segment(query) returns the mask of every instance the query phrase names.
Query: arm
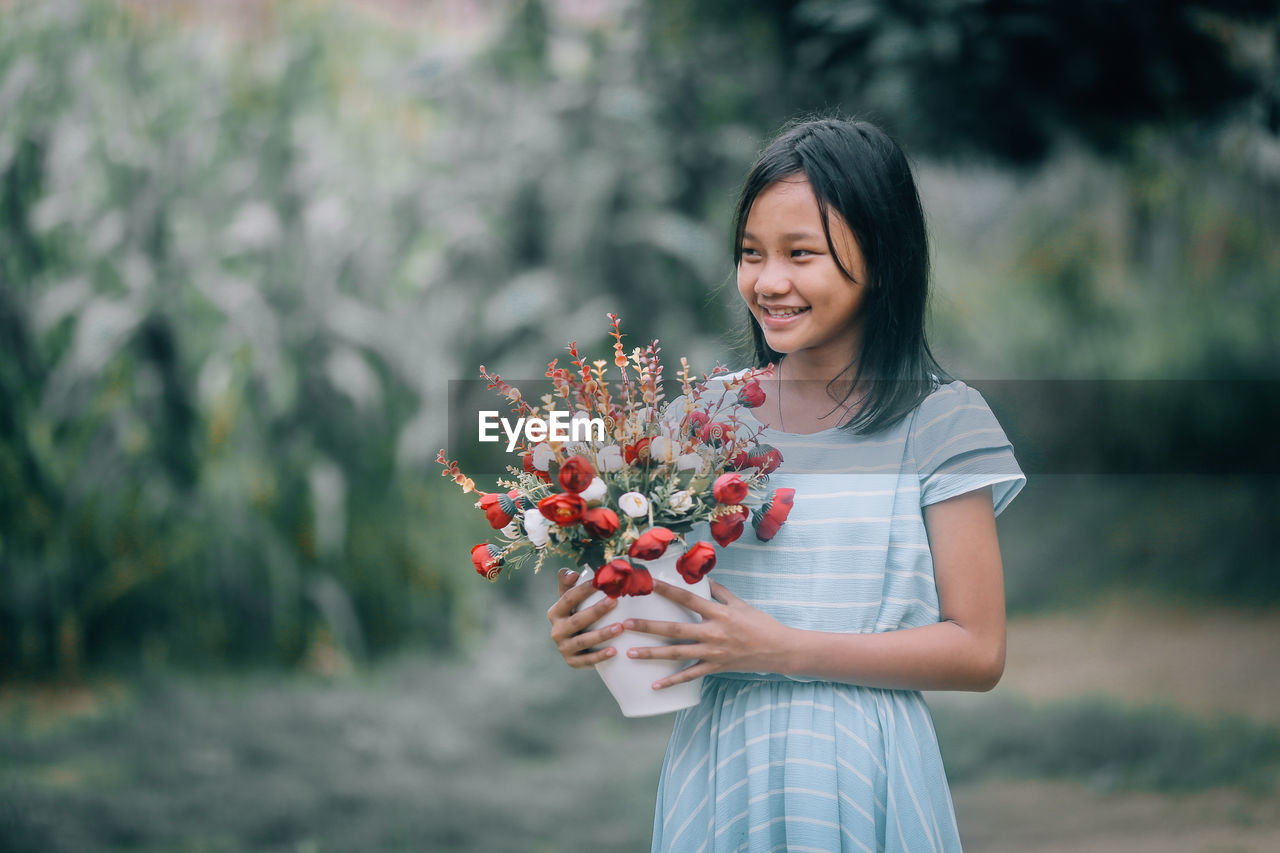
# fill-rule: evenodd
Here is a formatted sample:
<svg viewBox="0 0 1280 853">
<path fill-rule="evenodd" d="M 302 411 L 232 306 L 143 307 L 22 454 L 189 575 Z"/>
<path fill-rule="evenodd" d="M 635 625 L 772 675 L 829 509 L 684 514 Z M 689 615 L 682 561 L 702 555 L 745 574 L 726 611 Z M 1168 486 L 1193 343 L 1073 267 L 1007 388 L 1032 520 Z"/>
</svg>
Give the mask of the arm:
<svg viewBox="0 0 1280 853">
<path fill-rule="evenodd" d="M 693 625 L 637 620 L 626 627 L 684 640 L 691 644 L 634 650 L 637 657 L 699 660 L 694 665 L 657 684 L 664 687 L 718 671 L 763 671 L 894 689 L 941 690 L 990 690 L 1003 673 L 1005 650 L 1005 618 L 1002 570 L 990 490 L 982 489 L 925 507 L 925 521 L 934 563 L 942 621 L 931 625 L 882 633 L 850 634 L 809 631 L 785 626 L 713 582 L 715 601 L 709 602 L 680 589 L 659 582 L 655 590 L 701 614 L 704 622 Z"/>
</svg>

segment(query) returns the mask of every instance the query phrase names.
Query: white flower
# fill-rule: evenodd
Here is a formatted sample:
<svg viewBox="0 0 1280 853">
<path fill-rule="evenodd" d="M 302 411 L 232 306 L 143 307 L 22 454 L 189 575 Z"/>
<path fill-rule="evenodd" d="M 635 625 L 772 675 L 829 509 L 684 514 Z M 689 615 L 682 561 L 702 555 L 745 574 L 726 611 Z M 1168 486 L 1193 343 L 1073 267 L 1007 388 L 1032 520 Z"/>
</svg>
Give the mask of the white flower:
<svg viewBox="0 0 1280 853">
<path fill-rule="evenodd" d="M 632 518 L 639 518 L 647 515 L 649 503 L 645 496 L 637 492 L 632 491 L 625 493 L 619 497 L 618 502 L 619 508 L 628 516 Z"/>
<path fill-rule="evenodd" d="M 514 518 L 501 531 L 503 535 L 509 539 L 514 539 L 520 534 L 520 524 Z"/>
<path fill-rule="evenodd" d="M 680 490 L 672 493 L 670 504 L 672 511 L 679 513 L 684 513 L 690 511 L 693 507 L 693 502 L 691 492 L 687 490 Z"/>
<path fill-rule="evenodd" d="M 660 435 L 652 439 L 649 446 L 650 459 L 658 463 L 670 463 L 675 459 L 676 447 L 668 437 Z"/>
<path fill-rule="evenodd" d="M 554 449 L 548 444 L 544 442 L 535 446 L 532 451 L 532 463 L 534 468 L 541 471 L 548 471 L 551 463 L 555 457 Z"/>
<path fill-rule="evenodd" d="M 536 508 L 529 508 L 523 512 L 523 524 L 526 536 L 535 547 L 541 548 L 548 543 L 549 533 L 549 523 Z"/>
<path fill-rule="evenodd" d="M 624 460 L 622 449 L 616 445 L 609 445 L 600 449 L 597 454 L 597 465 L 600 470 L 606 472 L 612 472 L 620 470 L 624 464 Z"/>
<path fill-rule="evenodd" d="M 580 493 L 580 497 L 585 501 L 589 503 L 602 501 L 607 493 L 607 489 L 606 485 L 602 479 L 598 477 L 594 477 L 586 489 Z"/>
<path fill-rule="evenodd" d="M 676 461 L 676 468 L 679 470 L 692 470 L 700 474 L 704 466 L 704 460 L 702 456 L 692 452 L 681 455 Z"/>
</svg>

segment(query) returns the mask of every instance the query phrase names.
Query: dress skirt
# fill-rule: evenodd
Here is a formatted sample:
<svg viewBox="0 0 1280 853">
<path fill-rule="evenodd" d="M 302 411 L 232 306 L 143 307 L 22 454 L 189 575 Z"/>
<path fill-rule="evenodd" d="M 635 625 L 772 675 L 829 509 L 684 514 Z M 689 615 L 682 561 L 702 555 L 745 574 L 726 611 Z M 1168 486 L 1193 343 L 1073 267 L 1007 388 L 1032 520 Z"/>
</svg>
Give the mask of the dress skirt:
<svg viewBox="0 0 1280 853">
<path fill-rule="evenodd" d="M 653 851 L 732 853 L 739 851 L 836 851 L 948 853 L 962 849 L 930 714 L 919 692 L 874 689 L 822 681 L 802 682 L 775 676 L 721 674 L 705 677 L 701 704 L 678 713 L 659 782 L 653 839 Z"/>
</svg>

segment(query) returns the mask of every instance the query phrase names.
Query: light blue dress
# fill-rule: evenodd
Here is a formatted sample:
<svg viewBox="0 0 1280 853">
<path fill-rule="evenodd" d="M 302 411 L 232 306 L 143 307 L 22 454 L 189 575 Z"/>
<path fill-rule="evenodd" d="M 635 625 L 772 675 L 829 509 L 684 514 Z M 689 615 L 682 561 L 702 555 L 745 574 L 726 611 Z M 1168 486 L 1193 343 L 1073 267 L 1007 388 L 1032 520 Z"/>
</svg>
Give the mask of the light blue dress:
<svg viewBox="0 0 1280 853">
<path fill-rule="evenodd" d="M 677 714 L 659 782 L 653 837 L 653 851 L 734 853 L 738 851 L 934 851 L 961 850 L 951 799 L 930 715 L 920 693 L 750 673 L 724 673 L 704 678 L 701 703 Z M 827 632 L 881 632 L 937 623 L 940 611 L 922 507 L 990 485 L 997 515 L 1026 483 L 1005 434 L 980 394 L 960 381 L 939 387 L 893 429 L 866 438 L 835 429 L 805 436 L 766 430 L 761 439 L 779 448 L 785 460 L 768 485 L 796 489 L 791 517 L 772 541 L 761 544 L 749 530 L 719 555 L 712 577 L 745 600 L 790 626 Z"/>
</svg>

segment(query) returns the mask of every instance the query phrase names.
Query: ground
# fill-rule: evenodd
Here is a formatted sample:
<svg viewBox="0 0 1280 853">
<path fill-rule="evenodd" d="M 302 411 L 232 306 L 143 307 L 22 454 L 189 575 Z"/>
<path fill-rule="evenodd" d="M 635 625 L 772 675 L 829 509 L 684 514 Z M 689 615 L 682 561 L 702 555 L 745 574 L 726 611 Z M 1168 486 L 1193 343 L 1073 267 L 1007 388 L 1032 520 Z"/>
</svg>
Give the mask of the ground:
<svg viewBox="0 0 1280 853">
<path fill-rule="evenodd" d="M 344 851 L 349 850 L 622 851 L 647 849 L 654 785 L 671 719 L 623 720 L 594 675 L 564 668 L 549 642 L 528 642 L 545 630 L 545 618 L 514 610 L 494 621 L 495 631 L 477 653 L 445 660 L 414 654 L 348 675 L 260 673 L 195 677 L 171 674 L 74 686 L 0 687 L 0 850 Z M 1178 608 L 1118 599 L 1081 612 L 1014 619 L 1006 678 L 992 694 L 929 694 L 938 719 L 1022 702 L 1040 708 L 1090 694 L 1140 709 L 1156 702 L 1192 712 L 1210 724 L 1227 713 L 1280 727 L 1280 681 L 1271 676 L 1280 652 L 1280 613 Z M 1117 786 L 1113 778 L 973 776 L 952 786 L 958 817 L 969 853 L 1097 851 L 1269 851 L 1280 849 L 1280 812 L 1270 765 L 1265 782 L 1177 792 Z"/>
<path fill-rule="evenodd" d="M 1006 674 L 993 696 L 1018 696 L 1042 703 L 1094 694 L 1141 706 L 1154 702 L 1212 718 L 1228 713 L 1280 726 L 1280 678 L 1274 677 L 1280 654 L 1280 613 L 1164 605 L 1138 599 L 1114 598 L 1085 611 L 1010 620 Z M 967 850 L 977 853 L 1103 853 L 1280 851 L 1280 800 L 1271 792 L 1252 793 L 1232 788 L 1177 795 L 1096 790 L 1078 782 L 1022 780 L 990 780 L 954 788 L 953 795 Z M 986 696 L 929 696 L 934 706 L 951 701 L 982 702 Z"/>
</svg>

